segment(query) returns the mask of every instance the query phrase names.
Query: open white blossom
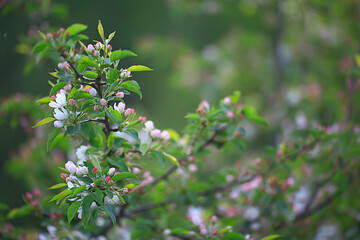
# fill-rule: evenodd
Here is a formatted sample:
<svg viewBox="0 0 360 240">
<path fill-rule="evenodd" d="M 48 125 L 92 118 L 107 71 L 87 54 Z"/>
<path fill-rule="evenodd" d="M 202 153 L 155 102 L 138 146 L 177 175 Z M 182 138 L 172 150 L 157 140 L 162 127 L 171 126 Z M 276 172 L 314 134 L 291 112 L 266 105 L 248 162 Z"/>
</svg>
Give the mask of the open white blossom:
<svg viewBox="0 0 360 240">
<path fill-rule="evenodd" d="M 114 105 L 114 109 L 120 112 L 121 113 L 123 113 L 125 110 L 125 105 L 126 107 L 125 103 L 121 102 L 119 102 L 116 106 L 116 102 Z"/>
<path fill-rule="evenodd" d="M 65 106 L 67 102 L 66 101 L 66 94 L 63 92 L 59 92 L 61 93 L 56 94 L 56 98 L 55 101 L 51 101 L 49 104 L 49 106 L 56 109 L 61 108 Z"/>
<path fill-rule="evenodd" d="M 85 153 L 88 148 L 87 146 L 83 145 L 81 145 L 76 151 L 76 155 L 78 159 L 79 159 L 78 164 L 82 164 L 84 160 L 85 162 L 86 160 L 86 155 Z"/>
<path fill-rule="evenodd" d="M 57 108 L 54 111 L 54 117 L 58 120 L 63 120 L 67 119 L 69 115 L 67 111 L 63 108 L 61 108 L 61 110 Z"/>
</svg>

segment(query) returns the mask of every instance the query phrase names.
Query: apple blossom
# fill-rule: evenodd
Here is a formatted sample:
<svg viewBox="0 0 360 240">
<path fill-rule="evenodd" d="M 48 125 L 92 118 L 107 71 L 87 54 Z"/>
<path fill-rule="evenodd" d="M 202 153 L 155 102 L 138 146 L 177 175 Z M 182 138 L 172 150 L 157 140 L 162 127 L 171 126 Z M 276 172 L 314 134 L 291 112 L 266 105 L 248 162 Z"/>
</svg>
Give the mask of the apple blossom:
<svg viewBox="0 0 360 240">
<path fill-rule="evenodd" d="M 65 168 L 72 174 L 74 174 L 76 171 L 76 166 L 72 161 L 68 161 L 65 165 Z"/>
<path fill-rule="evenodd" d="M 108 175 L 113 175 L 115 172 L 115 168 L 110 168 L 108 172 Z"/>
<path fill-rule="evenodd" d="M 92 53 L 95 49 L 93 45 L 91 44 L 90 43 L 87 47 L 88 52 Z"/>
<path fill-rule="evenodd" d="M 165 130 L 161 132 L 161 138 L 165 140 L 166 141 L 170 139 L 170 135 L 168 131 Z"/>
<path fill-rule="evenodd" d="M 161 134 L 161 131 L 158 129 L 156 129 L 152 131 L 151 130 L 150 135 L 154 138 L 160 138 Z"/>
<path fill-rule="evenodd" d="M 82 145 L 76 150 L 76 155 L 77 157 L 80 161 L 77 162 L 80 164 L 84 163 L 82 162 L 86 160 L 86 154 L 85 154 L 88 148 L 87 146 L 83 145 Z"/>
<path fill-rule="evenodd" d="M 121 113 L 123 113 L 125 109 L 125 105 L 126 107 L 125 103 L 121 102 L 119 102 L 116 106 L 116 102 L 114 105 L 114 109 L 120 112 Z"/>
<path fill-rule="evenodd" d="M 64 107 L 67 104 L 66 99 L 66 94 L 63 92 L 59 92 L 61 93 L 56 94 L 56 100 L 54 101 L 50 101 L 49 106 L 56 109 Z"/>
<path fill-rule="evenodd" d="M 63 108 L 61 108 L 61 110 L 57 108 L 55 109 L 54 110 L 54 117 L 58 120 L 63 120 L 67 119 L 69 115 L 67 111 Z"/>
<path fill-rule="evenodd" d="M 122 92 L 117 92 L 116 95 L 116 97 L 121 98 L 123 98 L 124 97 L 124 93 Z"/>
<path fill-rule="evenodd" d="M 229 111 L 227 112 L 227 116 L 229 119 L 233 119 L 234 117 L 234 113 L 231 111 Z"/>
<path fill-rule="evenodd" d="M 105 178 L 105 182 L 108 183 L 109 183 L 110 179 L 111 179 L 110 176 L 108 176 Z"/>
<path fill-rule="evenodd" d="M 76 175 L 78 176 L 82 176 L 88 173 L 88 168 L 84 166 L 80 167 L 77 167 L 76 171 Z"/>
<path fill-rule="evenodd" d="M 139 121 L 142 123 L 146 122 L 146 117 L 144 116 L 140 117 L 139 116 Z"/>
<path fill-rule="evenodd" d="M 91 171 L 96 174 L 98 171 L 98 170 L 99 169 L 95 168 Z"/>
<path fill-rule="evenodd" d="M 225 105 L 231 105 L 232 103 L 231 99 L 229 98 L 231 97 L 225 97 L 224 102 Z"/>
<path fill-rule="evenodd" d="M 74 99 L 70 98 L 72 99 L 69 99 L 69 104 L 71 105 L 75 105 L 75 103 L 76 103 Z"/>
<path fill-rule="evenodd" d="M 95 97 L 97 94 L 97 92 L 95 88 L 91 88 L 89 91 L 89 92 L 91 95 L 91 96 Z"/>
<path fill-rule="evenodd" d="M 150 120 L 149 120 L 145 122 L 145 128 L 150 131 L 152 131 L 154 128 L 154 123 Z"/>
<path fill-rule="evenodd" d="M 54 127 L 58 128 L 62 128 L 64 125 L 62 121 L 54 121 Z"/>
<path fill-rule="evenodd" d="M 67 175 L 65 173 L 61 173 L 60 176 L 61 178 L 66 179 Z"/>
<path fill-rule="evenodd" d="M 125 112 L 125 116 L 129 116 L 134 113 L 134 109 L 132 108 L 127 108 Z"/>
<path fill-rule="evenodd" d="M 103 98 L 101 99 L 100 100 L 100 104 L 104 106 L 108 105 L 107 104 L 107 101 Z"/>
</svg>

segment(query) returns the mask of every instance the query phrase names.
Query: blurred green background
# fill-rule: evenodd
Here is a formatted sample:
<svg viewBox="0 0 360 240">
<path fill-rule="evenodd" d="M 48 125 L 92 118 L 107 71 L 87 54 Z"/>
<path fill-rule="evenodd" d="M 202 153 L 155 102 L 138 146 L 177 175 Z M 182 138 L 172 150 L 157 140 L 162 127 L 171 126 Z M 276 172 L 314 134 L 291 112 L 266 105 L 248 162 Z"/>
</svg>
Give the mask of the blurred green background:
<svg viewBox="0 0 360 240">
<path fill-rule="evenodd" d="M 359 5 L 357 1 L 315 0 L 299 1 L 253 0 L 196 0 L 188 1 L 182 0 L 92 1 L 55 1 L 45 0 L 41 1 L 1 0 L 0 5 L 1 18 L 0 25 L 0 59 L 1 83 L 0 94 L 2 99 L 19 92 L 40 98 L 49 92 L 48 80 L 55 80 L 47 73 L 54 70 L 54 65 L 47 61 L 36 63 L 30 55 L 31 47 L 36 41 L 39 29 L 46 33 L 76 23 L 84 23 L 90 28 L 84 33 L 92 39 L 99 39 L 96 28 L 98 20 L 102 21 L 106 34 L 116 31 L 116 35 L 111 44 L 114 49 L 129 49 L 138 54 L 138 58 L 126 60 L 124 67 L 137 63 L 151 67 L 155 71 L 134 74 L 142 88 L 143 100 L 133 96 L 126 99 L 127 103 L 155 122 L 158 128 L 172 128 L 180 131 L 186 125 L 185 114 L 196 109 L 198 102 L 205 99 L 213 103 L 236 90 L 241 90 L 243 102 L 256 106 L 261 114 L 269 120 L 270 128 L 255 128 L 251 125 L 247 126 L 250 150 L 260 151 L 265 145 L 276 145 L 287 136 L 288 132 L 317 123 L 332 125 L 344 118 L 345 85 L 352 56 L 356 53 L 359 39 Z M 0 188 L 6 189 L 6 194 L 1 194 L 0 201 L 13 207 L 23 203 L 19 195 L 31 189 L 7 171 L 7 162 L 11 154 L 19 153 L 18 148 L 28 140 L 22 128 L 11 128 L 11 123 L 4 118 L 0 127 L 1 138 L 0 151 Z M 359 116 L 359 112 L 355 109 L 354 115 Z"/>
</svg>

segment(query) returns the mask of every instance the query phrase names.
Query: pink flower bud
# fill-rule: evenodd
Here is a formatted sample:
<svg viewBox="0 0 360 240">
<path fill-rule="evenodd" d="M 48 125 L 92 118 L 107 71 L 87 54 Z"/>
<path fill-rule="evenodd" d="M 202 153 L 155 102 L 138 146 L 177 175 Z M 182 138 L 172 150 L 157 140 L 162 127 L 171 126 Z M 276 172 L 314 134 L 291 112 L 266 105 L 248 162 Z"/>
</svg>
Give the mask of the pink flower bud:
<svg viewBox="0 0 360 240">
<path fill-rule="evenodd" d="M 33 188 L 33 195 L 36 197 L 40 196 L 39 195 L 39 190 L 35 188 L 34 190 Z"/>
<path fill-rule="evenodd" d="M 115 168 L 110 168 L 108 172 L 108 176 L 109 174 L 110 176 L 114 174 L 115 172 Z"/>
<path fill-rule="evenodd" d="M 217 222 L 218 220 L 217 216 L 213 215 L 210 220 L 210 222 Z"/>
<path fill-rule="evenodd" d="M 110 182 L 111 187 L 112 186 L 114 185 L 114 181 L 112 179 Z"/>
<path fill-rule="evenodd" d="M 105 178 L 105 182 L 108 183 L 109 183 L 110 179 L 111 180 L 110 176 L 108 176 Z"/>
<path fill-rule="evenodd" d="M 66 180 L 66 182 L 71 182 L 72 180 L 72 178 L 71 177 L 67 177 Z"/>
<path fill-rule="evenodd" d="M 94 106 L 94 111 L 98 111 L 99 110 L 99 106 L 97 105 Z"/>
<path fill-rule="evenodd" d="M 107 104 L 106 100 L 102 98 L 101 100 L 100 98 L 100 104 L 104 106 Z"/>
<path fill-rule="evenodd" d="M 121 154 L 121 150 L 117 150 L 116 153 L 117 155 Z"/>
<path fill-rule="evenodd" d="M 156 129 L 152 131 L 151 130 L 150 135 L 154 138 L 160 138 L 161 134 L 161 131 L 158 129 Z"/>
<path fill-rule="evenodd" d="M 198 171 L 198 168 L 196 164 L 189 164 L 189 167 L 188 168 L 190 172 L 194 172 Z"/>
<path fill-rule="evenodd" d="M 132 172 L 135 174 L 137 174 L 141 172 L 141 169 L 137 167 L 134 167 Z"/>
<path fill-rule="evenodd" d="M 121 172 L 117 172 L 113 175 L 116 175 L 120 173 Z"/>
<path fill-rule="evenodd" d="M 230 112 L 227 112 L 227 116 L 229 119 L 233 119 L 234 117 L 234 113 L 232 111 L 228 111 Z"/>
<path fill-rule="evenodd" d="M 96 187 L 96 184 L 94 182 L 90 184 L 92 187 Z"/>
<path fill-rule="evenodd" d="M 237 108 L 240 110 L 242 110 L 243 106 L 242 104 L 238 104 Z"/>
<path fill-rule="evenodd" d="M 71 88 L 71 84 L 69 84 L 63 87 L 63 89 L 67 91 L 70 91 L 72 87 Z"/>
<path fill-rule="evenodd" d="M 129 116 L 134 113 L 134 109 L 133 108 L 129 108 L 125 110 L 125 116 Z"/>
<path fill-rule="evenodd" d="M 218 233 L 218 231 L 217 230 L 213 230 L 213 235 L 217 235 Z"/>
<path fill-rule="evenodd" d="M 66 179 L 67 175 L 65 173 L 61 173 L 60 176 L 61 178 Z"/>
<path fill-rule="evenodd" d="M 140 117 L 139 116 L 139 121 L 142 123 L 146 122 L 146 117 L 144 116 Z"/>
<path fill-rule="evenodd" d="M 133 189 L 129 189 L 129 193 L 132 193 L 136 190 Z"/>
<path fill-rule="evenodd" d="M 32 194 L 28 192 L 26 192 L 25 197 L 29 200 L 33 199 L 32 198 Z"/>
<path fill-rule="evenodd" d="M 279 159 L 282 155 L 281 151 L 277 151 L 276 156 L 277 154 L 277 156 Z"/>
<path fill-rule="evenodd" d="M 116 97 L 121 98 L 123 98 L 124 97 L 124 93 L 122 92 L 117 92 L 116 95 Z"/>
<path fill-rule="evenodd" d="M 225 97 L 224 102 L 225 105 L 231 105 L 232 103 L 231 99 L 229 98 L 231 97 Z"/>
<path fill-rule="evenodd" d="M 189 231 L 189 235 L 191 236 L 195 235 L 195 232 L 193 231 Z"/>
<path fill-rule="evenodd" d="M 34 200 L 29 203 L 34 207 L 38 206 L 39 204 L 39 200 Z"/>
<path fill-rule="evenodd" d="M 74 105 L 76 103 L 74 99 L 70 98 L 72 99 L 69 99 L 69 103 L 70 105 Z"/>
<path fill-rule="evenodd" d="M 193 155 L 190 155 L 188 158 L 189 163 L 190 162 L 194 162 L 195 158 Z"/>
<path fill-rule="evenodd" d="M 255 163 L 258 165 L 260 165 L 262 163 L 262 159 L 259 157 L 255 159 Z"/>
<path fill-rule="evenodd" d="M 99 53 L 99 50 L 95 50 L 93 54 L 95 56 L 99 55 L 100 51 Z"/>
<path fill-rule="evenodd" d="M 124 194 L 128 193 L 128 188 L 123 188 L 123 193 L 126 193 Z"/>
<path fill-rule="evenodd" d="M 154 129 L 154 123 L 150 120 L 149 120 L 145 122 L 145 128 L 150 131 Z"/>
<path fill-rule="evenodd" d="M 101 49 L 102 47 L 102 43 L 98 42 L 97 42 L 95 46 L 97 50 L 98 49 Z"/>
<path fill-rule="evenodd" d="M 111 52 L 112 48 L 112 47 L 109 43 L 108 45 L 108 48 Z"/>
<path fill-rule="evenodd" d="M 161 138 L 165 140 L 166 141 L 170 139 L 170 135 L 168 131 L 164 130 L 163 132 L 162 130 L 161 137 Z"/>
<path fill-rule="evenodd" d="M 56 218 L 55 214 L 50 214 L 50 218 L 53 220 L 57 219 Z"/>
<path fill-rule="evenodd" d="M 99 171 L 97 170 L 99 169 L 95 168 L 91 171 L 95 174 Z"/>
<path fill-rule="evenodd" d="M 91 44 L 90 43 L 87 47 L 88 52 L 92 53 L 95 49 L 93 45 Z"/>
</svg>

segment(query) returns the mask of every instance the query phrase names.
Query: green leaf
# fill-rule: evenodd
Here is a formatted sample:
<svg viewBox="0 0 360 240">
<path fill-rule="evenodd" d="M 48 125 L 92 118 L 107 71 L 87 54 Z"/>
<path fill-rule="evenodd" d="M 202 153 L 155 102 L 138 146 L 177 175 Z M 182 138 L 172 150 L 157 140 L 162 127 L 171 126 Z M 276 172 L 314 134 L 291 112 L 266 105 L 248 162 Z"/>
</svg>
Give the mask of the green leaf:
<svg viewBox="0 0 360 240">
<path fill-rule="evenodd" d="M 111 41 L 114 36 L 116 32 L 115 31 L 110 34 L 109 35 L 108 39 L 107 40 L 107 44 Z"/>
<path fill-rule="evenodd" d="M 87 195 L 83 200 L 82 205 L 82 220 L 84 225 L 86 226 L 88 224 L 91 214 L 91 206 L 94 201 L 94 200 L 91 195 Z"/>
<path fill-rule="evenodd" d="M 36 103 L 41 104 L 49 104 L 52 100 L 53 102 L 53 99 L 49 97 L 43 97 L 45 98 L 38 99 L 36 102 Z"/>
<path fill-rule="evenodd" d="M 101 205 L 103 205 L 103 197 L 104 197 L 102 192 L 97 188 L 95 188 L 95 192 L 89 192 L 89 193 L 96 202 L 97 202 Z"/>
<path fill-rule="evenodd" d="M 165 161 L 165 157 L 163 153 L 164 152 L 154 150 L 153 152 L 152 150 L 152 155 L 159 161 L 161 165 L 164 165 Z"/>
<path fill-rule="evenodd" d="M 81 127 L 81 125 L 77 124 L 78 125 L 69 126 L 67 127 L 67 131 L 70 135 L 74 135 L 78 133 L 80 131 Z"/>
<path fill-rule="evenodd" d="M 74 93 L 73 96 L 74 99 L 81 99 L 88 98 L 92 98 L 91 94 L 89 92 L 83 91 L 78 91 Z"/>
<path fill-rule="evenodd" d="M 61 188 L 67 186 L 67 184 L 65 183 L 61 183 L 54 185 L 51 187 L 47 189 L 56 189 Z"/>
<path fill-rule="evenodd" d="M 48 117 L 48 118 L 43 119 L 36 124 L 36 125 L 31 128 L 33 128 L 43 125 L 47 124 L 48 123 L 52 122 L 56 119 L 52 117 Z"/>
<path fill-rule="evenodd" d="M 106 108 L 105 111 L 106 113 L 109 117 L 116 125 L 120 126 L 122 122 L 122 118 L 120 112 L 119 113 L 116 109 L 115 111 L 112 107 L 108 107 L 110 108 Z"/>
<path fill-rule="evenodd" d="M 84 74 L 85 77 L 92 79 L 96 79 L 98 76 L 98 74 L 94 72 L 90 71 L 85 71 Z"/>
<path fill-rule="evenodd" d="M 122 180 L 129 178 L 134 178 L 138 179 L 138 178 L 134 173 L 126 172 L 122 172 L 120 173 L 119 173 L 111 178 L 114 182 Z"/>
<path fill-rule="evenodd" d="M 114 142 L 114 132 L 110 132 L 109 136 L 108 137 L 108 149 L 111 150 Z"/>
<path fill-rule="evenodd" d="M 53 201 L 61 199 L 71 194 L 72 192 L 73 191 L 69 189 L 65 189 L 65 190 L 58 194 L 53 197 L 49 202 L 53 202 Z"/>
<path fill-rule="evenodd" d="M 82 57 L 79 61 L 80 64 L 85 64 L 92 67 L 96 67 L 99 65 L 89 57 L 87 56 L 84 57 Z"/>
<path fill-rule="evenodd" d="M 60 82 L 58 83 L 54 86 L 53 87 L 49 95 L 50 96 L 54 95 L 54 94 L 65 86 L 66 86 L 66 83 L 64 82 Z"/>
<path fill-rule="evenodd" d="M 120 71 L 110 68 L 112 69 L 109 69 L 106 75 L 106 77 L 107 79 L 110 84 L 114 82 L 118 79 L 120 75 Z"/>
<path fill-rule="evenodd" d="M 116 226 L 116 218 L 114 212 L 114 208 L 110 206 L 106 205 L 105 206 L 105 211 L 109 216 L 114 226 L 115 224 Z"/>
<path fill-rule="evenodd" d="M 145 154 L 146 154 L 149 148 L 149 144 L 147 143 L 142 143 L 139 148 L 140 151 L 143 157 Z"/>
<path fill-rule="evenodd" d="M 269 236 L 268 236 L 264 238 L 260 239 L 263 240 L 271 240 L 281 238 L 283 237 L 279 235 L 271 235 Z"/>
<path fill-rule="evenodd" d="M 127 50 L 119 50 L 112 52 L 110 56 L 110 61 L 112 62 L 123 59 L 124 58 L 133 56 L 137 56 L 136 54 L 131 51 Z"/>
<path fill-rule="evenodd" d="M 199 121 L 200 120 L 200 116 L 198 114 L 194 113 L 188 113 L 185 117 L 186 119 Z"/>
<path fill-rule="evenodd" d="M 164 155 L 172 162 L 178 167 L 180 167 L 180 165 L 176 158 L 175 157 L 171 155 L 166 153 L 167 152 L 163 152 Z"/>
<path fill-rule="evenodd" d="M 103 41 L 104 41 L 104 32 L 103 27 L 100 20 L 99 19 L 98 26 L 98 32 Z"/>
<path fill-rule="evenodd" d="M 37 53 L 43 51 L 46 47 L 50 46 L 50 43 L 48 41 L 44 40 L 45 41 L 41 41 L 36 44 L 33 48 L 32 50 L 32 54 Z"/>
<path fill-rule="evenodd" d="M 123 161 L 125 160 L 119 159 L 108 159 L 109 163 L 114 166 L 118 168 L 119 168 L 125 172 L 129 172 L 129 170 L 125 162 Z"/>
<path fill-rule="evenodd" d="M 27 205 L 21 208 L 17 208 L 13 209 L 8 213 L 7 218 L 11 219 L 21 217 L 26 216 L 30 214 L 32 212 L 33 208 L 31 205 Z"/>
<path fill-rule="evenodd" d="M 141 65 L 134 65 L 127 69 L 127 71 L 135 72 L 138 71 L 151 71 L 154 69 L 151 69 L 145 66 Z"/>
<path fill-rule="evenodd" d="M 233 95 L 231 96 L 230 97 L 231 101 L 235 104 L 238 102 L 241 95 L 241 92 L 239 91 L 235 91 Z"/>
<path fill-rule="evenodd" d="M 130 81 L 126 81 L 119 86 L 125 89 L 133 92 L 139 95 L 140 99 L 142 98 L 142 94 L 140 90 L 140 88 L 136 81 L 132 81 L 134 80 Z"/>
<path fill-rule="evenodd" d="M 69 206 L 67 213 L 68 221 L 70 223 L 74 217 L 78 210 L 81 204 L 81 201 L 77 201 L 73 203 Z"/>
<path fill-rule="evenodd" d="M 98 160 L 94 156 L 90 154 L 90 158 L 91 162 L 95 168 L 97 168 L 100 172 L 102 170 L 101 166 Z"/>
<path fill-rule="evenodd" d="M 58 128 L 55 128 L 53 131 L 51 136 L 47 143 L 46 148 L 47 146 L 47 151 L 49 151 L 51 145 L 60 131 L 62 129 Z"/>
<path fill-rule="evenodd" d="M 81 32 L 87 29 L 87 26 L 85 25 L 76 23 L 76 24 L 71 25 L 71 26 L 66 29 L 65 34 L 69 34 L 69 36 L 72 36 Z"/>
<path fill-rule="evenodd" d="M 234 232 L 229 232 L 231 233 L 227 233 L 222 239 L 227 240 L 245 240 L 245 237 L 241 234 Z"/>
<path fill-rule="evenodd" d="M 72 197 L 76 196 L 77 194 L 83 191 L 86 187 L 86 185 L 82 185 L 79 187 L 73 188 L 72 191 L 73 189 Z"/>
</svg>

